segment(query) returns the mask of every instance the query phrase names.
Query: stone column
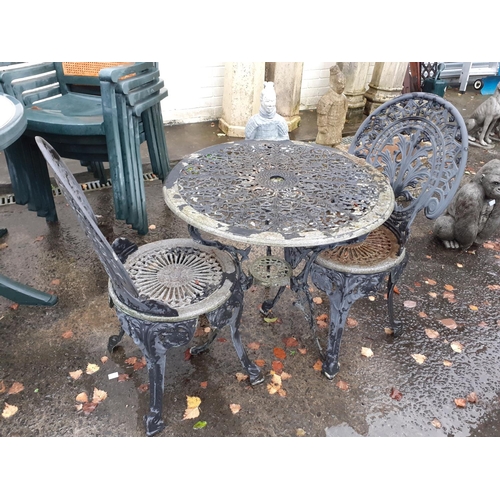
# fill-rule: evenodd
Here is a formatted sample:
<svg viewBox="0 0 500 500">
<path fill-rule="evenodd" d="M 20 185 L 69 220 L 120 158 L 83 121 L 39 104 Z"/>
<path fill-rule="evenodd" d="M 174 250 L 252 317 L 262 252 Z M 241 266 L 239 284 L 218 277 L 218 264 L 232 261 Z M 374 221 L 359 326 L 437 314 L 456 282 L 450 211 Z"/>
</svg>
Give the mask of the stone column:
<svg viewBox="0 0 500 500">
<path fill-rule="evenodd" d="M 274 82 L 276 94 L 276 109 L 278 114 L 284 117 L 288 125 L 289 132 L 298 127 L 300 122 L 300 117 L 299 113 L 302 77 L 303 71 L 303 62 L 268 62 L 266 65 L 266 71 L 265 80 Z"/>
<path fill-rule="evenodd" d="M 231 137 L 245 137 L 245 127 L 247 122 L 250 117 L 259 112 L 260 104 L 260 97 L 263 87 L 265 72 L 265 62 L 247 63 L 236 62 L 232 63 L 225 63 L 224 84 L 222 107 L 222 115 L 219 121 L 219 128 L 227 135 Z"/>
<path fill-rule="evenodd" d="M 365 104 L 365 99 L 364 95 L 366 91 L 366 84 L 370 63 L 368 62 L 339 62 L 338 65 L 345 77 L 346 81 L 345 89 L 343 93 L 347 97 L 348 103 L 348 109 L 346 117 L 346 122 L 353 121 L 359 121 L 363 116 Z"/>
<path fill-rule="evenodd" d="M 368 115 L 383 103 L 398 96 L 402 93 L 404 79 L 408 66 L 408 62 L 376 62 L 369 87 L 364 95 L 366 99 L 365 114 Z"/>
</svg>

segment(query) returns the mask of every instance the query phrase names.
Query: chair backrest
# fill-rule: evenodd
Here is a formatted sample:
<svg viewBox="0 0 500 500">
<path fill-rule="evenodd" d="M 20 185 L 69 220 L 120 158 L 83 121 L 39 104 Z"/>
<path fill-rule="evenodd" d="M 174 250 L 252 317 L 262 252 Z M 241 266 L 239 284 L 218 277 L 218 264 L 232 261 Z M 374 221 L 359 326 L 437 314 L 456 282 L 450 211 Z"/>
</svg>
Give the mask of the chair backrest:
<svg viewBox="0 0 500 500">
<path fill-rule="evenodd" d="M 400 242 L 404 245 L 409 235 L 410 226 L 419 211 L 423 209 L 427 218 L 434 219 L 443 213 L 457 191 L 466 166 L 468 146 L 468 137 L 464 120 L 456 108 L 450 103 L 437 95 L 419 92 L 402 95 L 383 104 L 367 117 L 358 130 L 349 149 L 349 153 L 365 159 L 369 164 L 382 170 L 389 179 L 396 198 L 394 210 L 387 224 L 400 237 Z"/>
<path fill-rule="evenodd" d="M 178 316 L 177 312 L 165 304 L 156 301 L 141 298 L 133 282 L 121 261 L 98 227 L 94 213 L 79 184 L 59 155 L 47 141 L 37 136 L 36 141 L 44 157 L 52 169 L 58 184 L 66 199 L 75 212 L 82 227 L 92 243 L 94 248 L 110 279 L 115 293 L 119 300 L 131 309 L 144 313 L 164 314 L 170 316 Z"/>
<path fill-rule="evenodd" d="M 95 94 L 100 94 L 100 85 L 99 72 L 105 68 L 113 68 L 123 66 L 131 65 L 133 62 L 54 62 L 57 78 L 64 94 L 71 91 Z"/>
</svg>

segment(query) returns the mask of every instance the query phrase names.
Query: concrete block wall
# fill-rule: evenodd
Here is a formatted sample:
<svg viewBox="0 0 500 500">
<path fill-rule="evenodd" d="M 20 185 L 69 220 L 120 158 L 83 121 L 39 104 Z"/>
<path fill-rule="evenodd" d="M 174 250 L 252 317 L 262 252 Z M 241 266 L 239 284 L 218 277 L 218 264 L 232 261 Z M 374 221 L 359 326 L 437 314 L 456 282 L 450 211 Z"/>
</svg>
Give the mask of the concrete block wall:
<svg viewBox="0 0 500 500">
<path fill-rule="evenodd" d="M 165 82 L 169 95 L 161 102 L 163 118 L 166 125 L 170 125 L 178 123 L 192 123 L 217 120 L 222 116 L 222 102 L 224 78 L 224 62 L 210 62 L 184 61 L 163 62 L 159 61 L 161 76 Z M 300 107 L 300 110 L 315 109 L 321 96 L 325 94 L 329 87 L 329 69 L 335 62 L 304 62 Z M 371 63 L 367 83 L 367 89 L 373 70 L 374 63 Z"/>
</svg>

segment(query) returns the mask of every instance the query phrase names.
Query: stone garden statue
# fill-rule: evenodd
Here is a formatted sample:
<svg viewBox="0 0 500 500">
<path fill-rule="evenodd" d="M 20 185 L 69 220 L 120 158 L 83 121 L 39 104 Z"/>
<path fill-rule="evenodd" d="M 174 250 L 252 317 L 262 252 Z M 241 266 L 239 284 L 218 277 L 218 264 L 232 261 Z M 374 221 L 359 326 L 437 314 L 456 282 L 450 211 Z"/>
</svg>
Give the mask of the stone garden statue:
<svg viewBox="0 0 500 500">
<path fill-rule="evenodd" d="M 493 95 L 479 105 L 465 122 L 469 137 L 469 144 L 475 146 L 486 148 L 492 148 L 492 133 L 500 119 L 500 82 L 496 88 Z"/>
<path fill-rule="evenodd" d="M 446 248 L 466 250 L 474 243 L 480 245 L 494 236 L 500 229 L 500 160 L 494 158 L 480 168 L 473 178 L 461 187 L 446 210 L 444 214 L 437 218 L 434 224 L 433 231 L 436 237 L 442 241 Z"/>
<path fill-rule="evenodd" d="M 320 98 L 317 107 L 317 121 L 318 131 L 316 139 L 317 144 L 332 146 L 338 145 L 341 141 L 348 108 L 348 102 L 347 98 L 343 93 L 345 86 L 345 77 L 337 64 L 330 68 L 330 88 L 328 92 Z"/>
<path fill-rule="evenodd" d="M 282 116 L 276 113 L 276 94 L 273 82 L 264 82 L 264 88 L 262 91 L 260 99 L 261 103 L 259 114 L 252 116 L 248 121 L 245 128 L 245 139 L 250 140 L 288 140 L 289 138 L 287 121 Z"/>
</svg>

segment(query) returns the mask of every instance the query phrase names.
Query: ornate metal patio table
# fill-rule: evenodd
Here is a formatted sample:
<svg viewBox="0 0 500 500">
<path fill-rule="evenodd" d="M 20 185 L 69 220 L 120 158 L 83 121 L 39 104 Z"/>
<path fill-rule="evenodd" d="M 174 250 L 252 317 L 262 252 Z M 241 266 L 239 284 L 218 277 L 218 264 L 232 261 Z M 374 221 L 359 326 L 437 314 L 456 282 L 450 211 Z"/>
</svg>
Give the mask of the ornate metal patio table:
<svg viewBox="0 0 500 500">
<path fill-rule="evenodd" d="M 321 250 L 361 239 L 384 222 L 391 214 L 394 204 L 394 195 L 387 178 L 379 171 L 360 159 L 334 148 L 294 141 L 251 141 L 243 140 L 209 147 L 188 155 L 179 161 L 166 180 L 163 189 L 166 204 L 175 214 L 188 223 L 193 237 L 206 243 L 201 237 L 198 230 L 205 231 L 216 237 L 236 242 L 269 247 L 285 247 L 285 259 L 294 267 L 308 255 L 310 264 L 315 256 Z M 295 288 L 305 287 L 307 274 L 295 282 Z M 227 250 L 238 251 L 218 242 L 210 242 Z M 246 254 L 240 251 L 243 260 L 248 255 L 249 247 Z"/>
</svg>

